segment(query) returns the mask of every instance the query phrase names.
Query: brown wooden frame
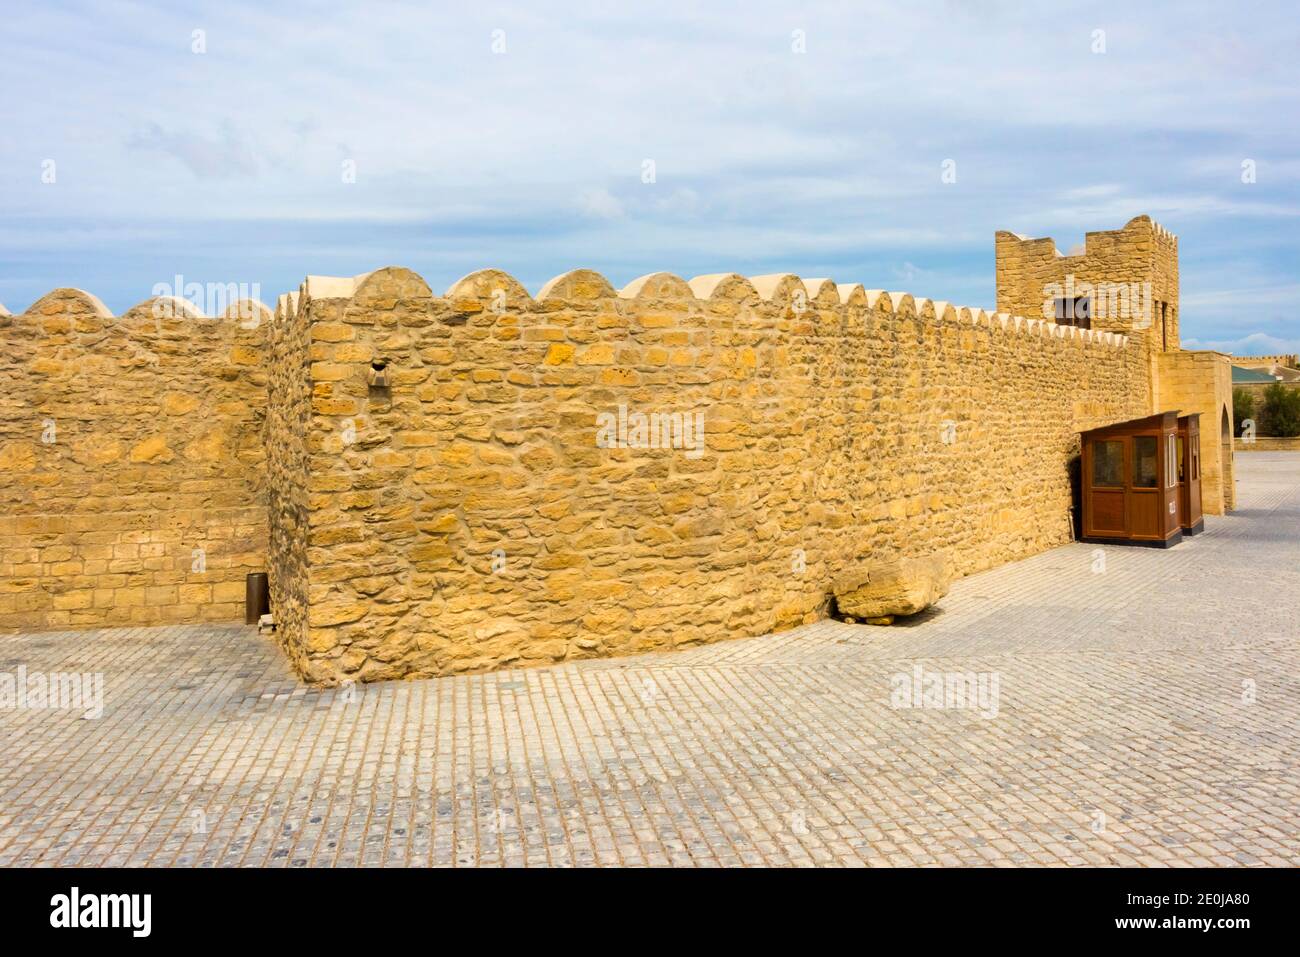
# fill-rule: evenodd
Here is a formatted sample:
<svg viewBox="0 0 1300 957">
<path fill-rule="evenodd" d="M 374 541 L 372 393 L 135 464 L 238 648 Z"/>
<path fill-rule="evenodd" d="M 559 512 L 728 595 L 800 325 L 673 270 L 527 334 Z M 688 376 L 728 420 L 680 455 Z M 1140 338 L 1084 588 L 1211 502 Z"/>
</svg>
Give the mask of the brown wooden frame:
<svg viewBox="0 0 1300 957">
<path fill-rule="evenodd" d="M 1181 449 L 1181 460 L 1179 464 L 1179 518 L 1184 534 L 1193 535 L 1203 531 L 1204 525 L 1201 497 L 1201 460 L 1199 412 L 1178 417 L 1178 433 Z"/>
</svg>

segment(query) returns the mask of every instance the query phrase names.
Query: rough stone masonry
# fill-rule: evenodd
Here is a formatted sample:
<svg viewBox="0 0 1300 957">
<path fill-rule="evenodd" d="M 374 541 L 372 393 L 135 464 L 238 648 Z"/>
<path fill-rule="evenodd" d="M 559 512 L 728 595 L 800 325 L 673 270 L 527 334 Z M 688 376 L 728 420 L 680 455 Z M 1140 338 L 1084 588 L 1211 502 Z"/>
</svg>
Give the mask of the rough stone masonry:
<svg viewBox="0 0 1300 957">
<path fill-rule="evenodd" d="M 602 275 L 581 269 L 553 279 L 534 297 L 505 272 L 481 270 L 437 297 L 416 273 L 394 266 L 351 279 L 310 277 L 263 321 L 208 320 L 185 312 L 159 322 L 150 302 L 115 320 L 86 293 L 60 289 L 20 316 L 0 317 L 7 342 L 0 444 L 6 511 L 0 523 L 0 624 L 10 629 L 236 617 L 245 570 L 269 570 L 277 637 L 303 678 L 318 683 L 427 676 L 678 647 L 790 628 L 826 615 L 833 581 L 858 565 L 948 551 L 959 575 L 1039 552 L 1071 539 L 1071 478 L 1079 431 L 1151 413 L 1160 400 L 1161 356 L 1179 352 L 1176 335 L 1153 336 L 1149 323 L 1086 329 L 1045 319 L 1042 310 L 1014 316 L 794 275 L 644 276 L 616 292 Z M 1088 235 L 1109 262 L 1127 248 L 1123 279 L 1155 274 L 1176 315 L 1177 280 L 1167 278 L 1168 233 L 1141 216 L 1114 233 Z M 1219 403 L 1218 354 L 1180 366 L 1180 387 Z M 1020 269 L 1015 245 L 999 238 L 999 303 L 1006 270 Z M 54 444 L 41 441 L 45 418 L 63 423 Z M 1089 251 L 1056 265 L 1090 269 Z"/>
</svg>

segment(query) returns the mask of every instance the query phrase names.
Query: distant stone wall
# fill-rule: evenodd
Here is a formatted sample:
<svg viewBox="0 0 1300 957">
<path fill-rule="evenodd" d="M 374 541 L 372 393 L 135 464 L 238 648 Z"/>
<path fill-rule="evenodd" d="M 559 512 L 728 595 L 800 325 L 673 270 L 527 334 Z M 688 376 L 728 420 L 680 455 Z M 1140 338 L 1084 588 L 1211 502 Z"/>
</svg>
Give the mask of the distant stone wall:
<svg viewBox="0 0 1300 957">
<path fill-rule="evenodd" d="M 1300 357 L 1295 354 L 1281 354 L 1277 355 L 1241 356 L 1233 356 L 1232 361 L 1233 365 L 1245 368 L 1270 370 L 1275 367 L 1292 368 L 1300 368 Z"/>
<path fill-rule="evenodd" d="M 11 630 L 237 619 L 242 616 L 245 572 L 264 569 L 267 536 L 262 425 L 267 393 L 261 346 L 270 315 L 260 303 L 240 302 L 221 319 L 205 319 L 179 300 L 151 300 L 116 318 L 88 293 L 63 288 L 47 295 L 21 316 L 0 315 L 0 543 L 0 628 Z"/>
<path fill-rule="evenodd" d="M 1235 450 L 1239 452 L 1264 451 L 1300 451 L 1300 436 L 1294 437 L 1266 437 L 1256 436 L 1251 442 L 1238 437 L 1234 440 Z"/>
<path fill-rule="evenodd" d="M 510 275 L 476 272 L 439 297 L 409 269 L 389 268 L 352 280 L 309 278 L 298 294 L 281 299 L 272 340 L 272 412 L 270 417 L 273 604 L 281 639 L 308 680 L 329 682 L 440 674 L 668 648 L 786 628 L 826 614 L 832 578 L 861 561 L 950 549 L 961 573 L 1034 554 L 1070 539 L 1070 465 L 1082 430 L 1151 413 L 1151 358 L 1146 337 L 1090 332 L 797 276 L 645 276 L 616 293 L 601 275 L 581 270 L 556 278 L 533 299 Z M 655 424 L 653 437 L 639 428 L 641 415 Z M 300 391 L 293 378 L 305 364 L 309 370 Z"/>
</svg>

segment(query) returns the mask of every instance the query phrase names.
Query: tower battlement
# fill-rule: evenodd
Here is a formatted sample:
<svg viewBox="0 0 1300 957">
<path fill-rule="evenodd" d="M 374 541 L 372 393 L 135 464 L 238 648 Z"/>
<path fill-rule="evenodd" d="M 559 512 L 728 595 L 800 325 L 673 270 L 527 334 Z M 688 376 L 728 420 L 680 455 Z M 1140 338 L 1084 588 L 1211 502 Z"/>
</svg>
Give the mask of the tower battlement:
<svg viewBox="0 0 1300 957">
<path fill-rule="evenodd" d="M 996 232 L 997 310 L 1124 334 L 1150 329 L 1154 348 L 1162 353 L 1179 349 L 1178 239 L 1173 233 L 1144 214 L 1133 218 L 1119 230 L 1087 232 L 1083 252 L 1063 255 L 1052 238 L 1031 238 L 1007 231 Z"/>
</svg>

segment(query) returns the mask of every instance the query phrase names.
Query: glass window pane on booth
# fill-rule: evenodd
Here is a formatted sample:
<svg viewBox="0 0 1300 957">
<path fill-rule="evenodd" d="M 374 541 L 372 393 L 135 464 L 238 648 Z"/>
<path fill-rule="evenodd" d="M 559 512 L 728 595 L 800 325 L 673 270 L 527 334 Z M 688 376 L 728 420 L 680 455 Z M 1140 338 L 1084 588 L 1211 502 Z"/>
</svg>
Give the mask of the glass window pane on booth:
<svg viewBox="0 0 1300 957">
<path fill-rule="evenodd" d="M 1157 488 L 1158 468 L 1158 439 L 1154 436 L 1136 436 L 1134 440 L 1134 453 L 1133 486 L 1141 488 Z"/>
<path fill-rule="evenodd" d="M 1094 446 L 1092 484 L 1096 486 L 1119 487 L 1124 486 L 1123 473 L 1123 442 L 1118 440 L 1096 442 Z"/>
</svg>

